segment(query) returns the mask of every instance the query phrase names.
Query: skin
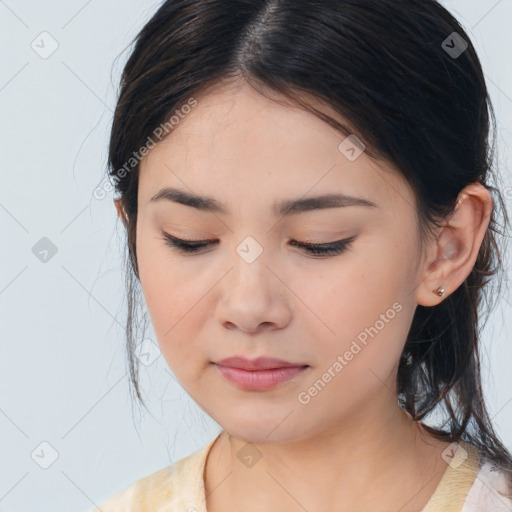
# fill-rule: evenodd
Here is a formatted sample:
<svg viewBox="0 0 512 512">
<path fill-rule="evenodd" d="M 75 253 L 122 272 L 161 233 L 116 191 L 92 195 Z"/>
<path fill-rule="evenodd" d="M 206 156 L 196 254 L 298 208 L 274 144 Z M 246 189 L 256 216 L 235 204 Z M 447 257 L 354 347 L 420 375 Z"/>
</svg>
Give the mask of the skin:
<svg viewBox="0 0 512 512">
<path fill-rule="evenodd" d="M 457 210 L 433 240 L 421 248 L 415 214 L 415 197 L 410 187 L 392 165 L 377 164 L 364 152 L 352 162 L 337 149 L 344 136 L 309 112 L 272 101 L 240 81 L 209 90 L 167 138 L 157 144 L 141 161 L 138 196 L 137 253 L 142 289 L 162 353 L 171 370 L 190 395 L 225 430 L 210 451 L 206 466 L 205 479 L 208 512 L 283 510 L 418 511 L 426 504 L 448 467 L 440 455 L 448 445 L 432 438 L 398 406 L 395 380 L 399 360 L 417 304 L 432 307 L 444 299 L 431 291 L 443 285 L 446 296 L 459 287 L 472 269 L 490 219 L 492 201 L 486 189 L 477 183 L 463 189 Z M 265 355 L 310 365 L 301 375 L 268 391 L 243 391 L 226 380 L 213 362 L 235 354 L 251 358 Z M 308 404 L 299 403 L 297 396 L 312 386 L 361 333 L 397 302 L 402 308 L 379 331 Z M 354 206 L 311 211 L 283 217 L 273 215 L 272 202 L 334 192 L 349 194 L 372 201 L 377 208 Z M 149 201 L 164 186 L 214 198 L 228 208 L 228 214 L 205 212 L 169 201 Z M 344 253 L 319 259 L 288 241 L 332 242 L 357 236 Z M 183 254 L 165 244 L 161 231 L 189 240 L 220 240 L 196 254 Z M 249 264 L 235 250 L 248 235 L 254 238 L 264 251 Z M 236 455 L 247 442 L 250 450 L 257 448 L 263 457 L 248 469 Z M 118 215 L 124 214 L 117 202 Z"/>
</svg>

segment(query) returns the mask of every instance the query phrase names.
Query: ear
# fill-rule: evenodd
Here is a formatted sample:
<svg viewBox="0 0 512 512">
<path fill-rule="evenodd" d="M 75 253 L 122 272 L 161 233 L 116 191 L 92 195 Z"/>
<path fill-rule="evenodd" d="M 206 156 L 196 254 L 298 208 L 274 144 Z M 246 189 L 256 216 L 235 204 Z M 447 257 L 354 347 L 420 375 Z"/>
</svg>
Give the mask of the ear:
<svg viewBox="0 0 512 512">
<path fill-rule="evenodd" d="M 116 209 L 118 217 L 121 219 L 125 227 L 128 225 L 128 219 L 126 214 L 123 208 L 121 203 L 121 199 L 114 199 L 114 202 Z"/>
<path fill-rule="evenodd" d="M 437 239 L 429 244 L 424 264 L 422 268 L 422 282 L 416 290 L 416 299 L 419 304 L 425 306 L 433 306 L 439 303 L 462 284 L 474 267 L 482 241 L 488 228 L 493 208 L 492 198 L 488 190 L 481 184 L 477 182 L 466 186 L 459 194 L 456 209 L 439 231 Z M 441 286 L 445 291 L 441 297 L 435 291 Z"/>
</svg>

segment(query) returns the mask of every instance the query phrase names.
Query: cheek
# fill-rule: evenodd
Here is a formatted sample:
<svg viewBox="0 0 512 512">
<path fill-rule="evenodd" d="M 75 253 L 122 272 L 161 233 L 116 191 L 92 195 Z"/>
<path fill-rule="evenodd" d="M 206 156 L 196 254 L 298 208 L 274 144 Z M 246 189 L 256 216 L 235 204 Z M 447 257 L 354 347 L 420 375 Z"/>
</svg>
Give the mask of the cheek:
<svg viewBox="0 0 512 512">
<path fill-rule="evenodd" d="M 167 346 L 177 341 L 181 329 L 190 320 L 186 313 L 193 305 L 189 303 L 188 297 L 193 296 L 192 283 L 188 281 L 186 276 L 180 271 L 180 266 L 172 263 L 169 252 L 163 240 L 159 240 L 156 234 L 149 235 L 144 233 L 139 237 L 137 245 L 137 256 L 141 287 L 144 298 L 158 341 L 163 352 L 165 351 Z"/>
<path fill-rule="evenodd" d="M 405 307 L 403 292 L 407 278 L 403 273 L 403 250 L 390 244 L 384 248 L 385 242 L 374 240 L 349 257 L 325 262 L 309 262 L 300 268 L 284 267 L 281 272 L 285 281 L 293 284 L 289 300 L 294 303 L 296 322 L 302 333 L 297 340 L 303 352 L 311 354 L 311 360 L 321 375 L 342 356 L 346 362 L 343 370 L 344 378 L 358 380 L 368 378 L 371 369 L 377 376 L 389 372 L 400 356 L 410 320 Z M 184 266 L 157 233 L 147 230 L 138 237 L 137 251 L 142 289 L 158 342 L 169 367 L 177 374 L 188 371 L 187 356 L 194 352 L 205 322 L 212 316 L 215 305 L 209 295 L 218 278 L 205 268 L 201 276 L 188 264 Z"/>
<path fill-rule="evenodd" d="M 188 389 L 192 389 L 202 381 L 202 367 L 210 361 L 209 345 L 205 347 L 198 347 L 205 321 L 212 316 L 212 288 L 218 279 L 217 274 L 205 273 L 199 274 L 193 265 L 184 265 L 179 261 L 179 256 L 174 255 L 157 233 L 149 235 L 142 234 L 138 242 L 137 251 L 141 287 L 157 340 L 164 359 L 176 378 Z"/>
<path fill-rule="evenodd" d="M 308 303 L 314 310 L 319 312 L 320 319 L 313 317 L 308 321 L 309 331 L 305 337 L 316 342 L 309 348 L 315 362 L 314 370 L 301 389 L 301 400 L 311 401 L 306 409 L 313 416 L 320 415 L 333 404 L 339 404 L 331 411 L 335 417 L 339 412 L 339 406 L 348 411 L 377 394 L 384 386 L 393 389 L 395 367 L 401 355 L 411 318 L 406 306 L 397 300 L 392 288 L 385 286 L 374 288 L 373 282 L 374 273 L 360 273 L 335 281 L 331 278 L 327 293 L 311 294 L 311 286 Z M 393 287 L 393 279 L 386 283 L 380 282 Z"/>
<path fill-rule="evenodd" d="M 141 286 L 145 301 L 156 332 L 162 330 L 167 323 L 167 330 L 173 325 L 173 316 L 179 303 L 178 298 L 181 291 L 179 287 L 184 284 L 177 278 L 176 272 L 170 272 L 169 266 L 164 263 L 161 252 L 154 242 L 147 242 L 142 239 L 138 245 L 138 250 L 137 254 Z"/>
<path fill-rule="evenodd" d="M 343 356 L 345 368 L 351 370 L 343 372 L 357 379 L 367 377 L 370 368 L 378 375 L 389 373 L 400 357 L 410 324 L 412 312 L 406 292 L 410 277 L 403 273 L 404 266 L 399 261 L 401 250 L 393 253 L 391 246 L 383 250 L 387 257 L 379 257 L 359 254 L 348 261 L 323 270 L 321 274 L 304 279 L 296 280 L 294 290 L 299 297 L 304 297 L 309 310 L 304 309 L 310 331 L 306 336 L 312 340 L 316 340 L 315 349 L 320 371 L 334 364 L 338 356 Z"/>
</svg>

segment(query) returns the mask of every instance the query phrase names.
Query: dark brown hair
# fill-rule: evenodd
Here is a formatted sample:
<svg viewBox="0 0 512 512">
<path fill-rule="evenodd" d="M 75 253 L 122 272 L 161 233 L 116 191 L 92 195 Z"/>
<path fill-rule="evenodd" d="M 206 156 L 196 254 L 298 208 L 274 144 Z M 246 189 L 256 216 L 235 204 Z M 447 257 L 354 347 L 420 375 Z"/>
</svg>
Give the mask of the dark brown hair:
<svg viewBox="0 0 512 512">
<path fill-rule="evenodd" d="M 509 221 L 499 188 L 492 185 L 495 144 L 490 142 L 490 127 L 496 132 L 496 121 L 479 59 L 467 34 L 451 13 L 433 0 L 174 0 L 164 2 L 136 37 L 134 47 L 122 73 L 120 91 L 112 127 L 109 151 L 109 174 L 126 215 L 127 241 L 126 279 L 128 298 L 127 337 L 131 382 L 141 403 L 134 346 L 142 337 L 137 335 L 140 292 L 135 246 L 139 165 L 132 157 L 165 122 L 194 97 L 227 80 L 242 77 L 259 92 L 270 91 L 311 112 L 346 135 L 355 134 L 366 145 L 366 153 L 374 159 L 392 163 L 407 180 L 415 194 L 422 244 L 432 230 L 453 212 L 459 192 L 470 183 L 481 182 L 492 194 L 495 207 L 475 264 L 464 283 L 435 307 L 417 307 L 398 369 L 397 380 L 400 406 L 418 421 L 441 407 L 446 416 L 442 429 L 427 427 L 438 439 L 457 441 L 463 439 L 477 446 L 487 459 L 512 472 L 512 456 L 496 435 L 482 396 L 479 348 L 479 324 L 492 310 L 491 300 L 499 296 L 499 274 L 502 270 L 497 213 L 502 209 L 505 232 Z M 305 100 L 308 96 L 326 104 L 351 124 L 345 125 L 317 110 Z M 129 172 L 120 172 L 129 161 Z M 484 297 L 488 311 L 481 311 Z"/>
</svg>

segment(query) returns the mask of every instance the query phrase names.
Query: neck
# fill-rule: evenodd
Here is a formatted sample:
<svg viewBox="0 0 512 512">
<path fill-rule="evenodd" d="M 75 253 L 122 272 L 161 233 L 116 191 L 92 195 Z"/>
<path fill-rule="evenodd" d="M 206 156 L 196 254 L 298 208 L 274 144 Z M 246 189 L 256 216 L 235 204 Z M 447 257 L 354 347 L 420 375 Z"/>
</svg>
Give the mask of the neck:
<svg viewBox="0 0 512 512">
<path fill-rule="evenodd" d="M 385 510 L 382 506 L 387 499 L 391 510 L 395 510 L 397 502 L 404 506 L 403 511 L 420 510 L 434 491 L 447 466 L 439 455 L 449 443 L 442 443 L 429 436 L 424 429 L 399 407 L 396 400 L 392 403 L 375 400 L 375 403 L 347 414 L 348 419 L 313 435 L 285 443 L 248 443 L 224 431 L 212 448 L 205 473 L 205 482 L 209 511 L 226 510 L 227 497 L 235 510 L 258 511 L 279 507 L 285 510 L 295 510 L 298 503 L 307 510 L 317 510 L 319 505 L 339 510 L 339 504 L 344 503 L 347 510 Z M 262 454 L 254 464 L 238 456 L 242 447 L 249 456 Z M 393 397 L 385 387 L 384 392 Z"/>
</svg>

